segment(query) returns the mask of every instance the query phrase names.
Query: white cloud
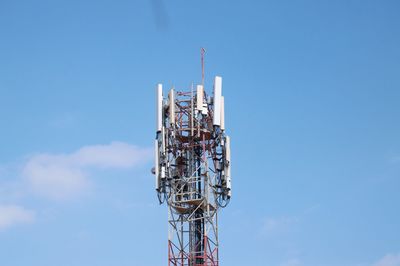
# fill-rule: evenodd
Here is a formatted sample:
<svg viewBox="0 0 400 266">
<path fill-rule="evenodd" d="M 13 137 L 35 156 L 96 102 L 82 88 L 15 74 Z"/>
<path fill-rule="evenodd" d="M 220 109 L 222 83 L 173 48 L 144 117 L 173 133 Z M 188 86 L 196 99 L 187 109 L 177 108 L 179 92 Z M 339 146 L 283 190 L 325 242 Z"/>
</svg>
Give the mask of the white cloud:
<svg viewBox="0 0 400 266">
<path fill-rule="evenodd" d="M 41 195 L 54 199 L 66 199 L 74 196 L 79 195 L 89 187 L 89 182 L 82 169 L 68 163 L 68 158 L 63 156 L 62 157 L 49 155 L 37 155 L 30 159 L 25 166 L 24 173 L 30 187 L 33 191 Z"/>
<path fill-rule="evenodd" d="M 35 219 L 35 212 L 31 210 L 28 210 L 20 206 L 14 205 L 0 205 L 0 230 L 3 230 L 16 224 L 28 223 L 32 223 Z"/>
<path fill-rule="evenodd" d="M 132 145 L 126 143 L 120 142 L 113 142 L 109 145 L 102 145 L 86 146 L 80 149 L 74 154 L 70 158 L 75 164 L 83 166 L 95 166 L 103 168 L 129 168 L 139 164 L 147 161 L 151 156 L 151 150 L 147 149 L 142 149 Z"/>
<path fill-rule="evenodd" d="M 400 266 L 400 253 L 398 254 L 388 254 L 384 256 L 384 257 L 374 264 L 371 266 Z"/>
<path fill-rule="evenodd" d="M 90 170 L 98 168 L 109 168 L 124 169 L 131 168 L 147 161 L 151 158 L 151 150 L 141 148 L 122 142 L 113 142 L 108 145 L 101 145 L 85 146 L 70 154 L 39 154 L 31 157 L 25 165 L 23 170 L 23 174 L 27 181 L 29 186 L 35 193 L 52 199 L 56 199 L 60 200 L 67 199 L 80 195 L 90 187 L 90 182 L 88 178 Z"/>
</svg>

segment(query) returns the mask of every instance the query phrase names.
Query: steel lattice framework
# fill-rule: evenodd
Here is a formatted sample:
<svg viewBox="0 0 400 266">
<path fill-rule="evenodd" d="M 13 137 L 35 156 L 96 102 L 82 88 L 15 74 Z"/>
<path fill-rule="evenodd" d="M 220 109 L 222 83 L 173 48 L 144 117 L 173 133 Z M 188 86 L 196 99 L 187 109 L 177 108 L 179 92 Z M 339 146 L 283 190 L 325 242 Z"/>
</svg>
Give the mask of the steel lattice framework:
<svg viewBox="0 0 400 266">
<path fill-rule="evenodd" d="M 173 89 L 169 90 L 168 97 L 164 99 L 161 83 L 157 87 L 157 131 L 155 143 L 155 166 L 153 172 L 156 176 L 156 189 L 160 203 L 166 202 L 168 206 L 169 237 L 168 242 L 168 266 L 219 266 L 218 247 L 218 228 L 217 217 L 219 208 L 224 207 L 228 204 L 231 196 L 230 161 L 230 138 L 225 135 L 224 100 L 221 94 L 222 86 L 222 78 L 217 76 L 214 82 L 214 92 L 212 97 L 206 94 L 202 85 L 198 85 L 195 92 L 193 86 L 189 92 L 177 92 Z"/>
</svg>

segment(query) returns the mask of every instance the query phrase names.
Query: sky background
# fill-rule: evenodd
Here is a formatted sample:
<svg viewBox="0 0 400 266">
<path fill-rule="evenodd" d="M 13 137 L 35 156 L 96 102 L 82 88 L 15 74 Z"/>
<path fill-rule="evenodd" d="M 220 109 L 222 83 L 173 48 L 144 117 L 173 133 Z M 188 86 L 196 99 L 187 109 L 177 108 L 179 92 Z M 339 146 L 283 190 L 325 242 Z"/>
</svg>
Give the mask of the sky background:
<svg viewBox="0 0 400 266">
<path fill-rule="evenodd" d="M 80 0 L 0 0 L 0 266 L 167 266 L 167 206 L 159 206 L 154 189 L 154 177 L 150 172 L 153 162 L 151 149 L 155 135 L 155 86 L 159 81 L 167 88 L 174 86 L 179 90 L 187 90 L 192 82 L 201 82 L 200 47 L 207 49 L 205 61 L 206 88 L 210 93 L 214 75 L 222 75 L 226 110 L 226 128 L 232 140 L 232 169 L 233 197 L 229 206 L 219 213 L 221 266 L 400 266 L 400 1 L 331 1 L 226 1 L 138 0 L 134 1 Z"/>
</svg>

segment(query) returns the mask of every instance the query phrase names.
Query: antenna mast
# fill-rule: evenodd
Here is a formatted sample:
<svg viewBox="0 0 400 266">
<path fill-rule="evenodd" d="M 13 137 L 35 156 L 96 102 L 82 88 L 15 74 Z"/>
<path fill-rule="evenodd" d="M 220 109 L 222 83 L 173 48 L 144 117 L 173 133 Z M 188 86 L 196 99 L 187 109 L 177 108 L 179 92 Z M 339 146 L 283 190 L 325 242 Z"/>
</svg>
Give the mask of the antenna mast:
<svg viewBox="0 0 400 266">
<path fill-rule="evenodd" d="M 202 85 L 204 89 L 204 81 L 205 77 L 204 72 L 204 55 L 206 51 L 204 48 L 201 48 L 201 59 L 202 75 Z"/>
</svg>

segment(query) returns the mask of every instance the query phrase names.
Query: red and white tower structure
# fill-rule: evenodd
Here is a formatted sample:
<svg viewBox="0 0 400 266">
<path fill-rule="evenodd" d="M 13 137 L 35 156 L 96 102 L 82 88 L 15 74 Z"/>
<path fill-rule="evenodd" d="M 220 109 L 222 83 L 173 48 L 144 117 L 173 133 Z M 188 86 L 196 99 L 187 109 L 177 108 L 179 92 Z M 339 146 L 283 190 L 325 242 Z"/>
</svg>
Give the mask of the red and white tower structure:
<svg viewBox="0 0 400 266">
<path fill-rule="evenodd" d="M 156 93 L 157 117 L 155 147 L 155 165 L 154 169 L 156 190 L 160 203 L 167 203 L 168 209 L 169 234 L 168 241 L 168 266 L 220 266 L 218 254 L 219 245 L 218 236 L 218 211 L 229 203 L 231 196 L 230 155 L 230 139 L 225 133 L 224 100 L 222 93 L 222 77 L 216 76 L 214 80 L 213 95 L 208 95 L 204 88 L 204 73 L 202 85 L 192 86 L 186 91 L 178 91 L 172 88 L 164 98 L 162 84 L 157 85 Z"/>
</svg>

